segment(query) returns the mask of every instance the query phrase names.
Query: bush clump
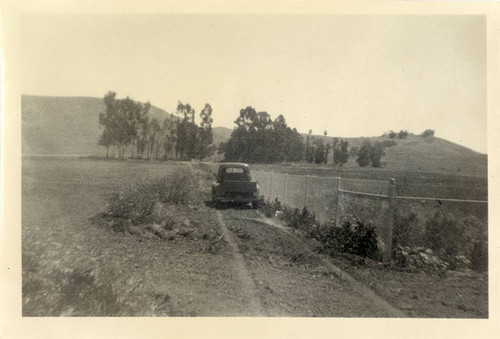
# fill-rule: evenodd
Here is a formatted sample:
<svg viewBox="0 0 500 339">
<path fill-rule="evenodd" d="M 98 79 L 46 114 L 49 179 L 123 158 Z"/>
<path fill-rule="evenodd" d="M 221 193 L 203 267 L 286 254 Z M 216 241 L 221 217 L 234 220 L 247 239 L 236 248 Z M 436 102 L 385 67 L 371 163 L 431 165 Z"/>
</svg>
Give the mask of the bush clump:
<svg viewBox="0 0 500 339">
<path fill-rule="evenodd" d="M 282 208 L 281 203 L 277 200 L 279 199 L 274 199 L 276 200 L 272 202 L 268 201 L 264 204 L 260 204 L 260 209 L 265 216 L 269 218 L 275 216 L 276 211 L 280 211 Z"/>
<path fill-rule="evenodd" d="M 422 245 L 422 233 L 419 229 L 418 225 L 419 219 L 416 213 L 411 212 L 406 215 L 399 213 L 396 214 L 394 222 L 393 239 L 393 248 L 396 248 L 398 246 L 417 246 Z"/>
<path fill-rule="evenodd" d="M 133 224 L 148 222 L 154 211 L 155 204 L 159 203 L 172 205 L 192 203 L 199 199 L 199 194 L 196 194 L 197 184 L 195 177 L 188 171 L 178 171 L 167 177 L 151 180 L 147 180 L 140 182 L 136 182 L 124 187 L 113 194 L 104 214 L 108 217 L 117 218 L 128 220 Z"/>
<path fill-rule="evenodd" d="M 322 225 L 316 219 L 314 214 L 305 207 L 301 211 L 297 208 L 285 208 L 283 210 L 283 220 L 290 226 L 304 231 L 308 236 L 317 240 L 322 244 L 324 250 L 330 252 L 332 255 L 338 253 L 348 253 L 376 260 L 380 260 L 380 252 L 378 246 L 378 238 L 376 229 L 371 223 L 367 223 L 360 221 L 345 221 L 341 228 L 331 224 Z"/>
<path fill-rule="evenodd" d="M 446 260 L 450 263 L 453 263 L 456 257 L 464 256 L 470 261 L 471 268 L 479 271 L 483 271 L 487 269 L 488 262 L 487 247 L 487 234 L 484 223 L 477 218 L 471 216 L 458 218 L 453 215 L 437 212 L 434 216 L 427 220 L 425 227 L 424 238 L 425 246 L 430 248 L 439 254 L 440 257 Z"/>
<path fill-rule="evenodd" d="M 348 253 L 375 260 L 380 260 L 380 252 L 378 246 L 378 238 L 376 228 L 371 223 L 367 223 L 360 221 L 350 222 L 352 221 L 345 221 L 340 228 L 335 226 L 329 228 L 329 231 L 319 239 L 325 246 L 325 248 L 335 253 L 341 252 Z"/>
<path fill-rule="evenodd" d="M 305 206 L 301 212 L 298 208 L 290 209 L 285 209 L 284 214 L 284 219 L 287 224 L 292 227 L 300 229 L 314 231 L 316 225 L 318 224 L 315 217 L 313 213 L 311 213 Z M 315 234 L 311 234 L 312 237 Z"/>
</svg>

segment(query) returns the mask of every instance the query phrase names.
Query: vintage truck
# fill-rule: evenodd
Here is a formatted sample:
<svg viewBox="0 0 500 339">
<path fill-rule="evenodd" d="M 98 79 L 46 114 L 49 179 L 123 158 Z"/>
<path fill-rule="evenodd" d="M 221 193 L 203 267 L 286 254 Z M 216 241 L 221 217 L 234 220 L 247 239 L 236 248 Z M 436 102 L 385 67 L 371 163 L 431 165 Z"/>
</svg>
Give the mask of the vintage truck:
<svg viewBox="0 0 500 339">
<path fill-rule="evenodd" d="M 212 186 L 212 200 L 215 206 L 218 207 L 223 203 L 235 203 L 246 204 L 251 203 L 253 208 L 257 208 L 263 201 L 263 197 L 260 196 L 259 188 L 257 182 L 252 180 L 248 164 L 240 163 L 222 163 L 219 167 L 216 177 L 216 182 Z"/>
</svg>

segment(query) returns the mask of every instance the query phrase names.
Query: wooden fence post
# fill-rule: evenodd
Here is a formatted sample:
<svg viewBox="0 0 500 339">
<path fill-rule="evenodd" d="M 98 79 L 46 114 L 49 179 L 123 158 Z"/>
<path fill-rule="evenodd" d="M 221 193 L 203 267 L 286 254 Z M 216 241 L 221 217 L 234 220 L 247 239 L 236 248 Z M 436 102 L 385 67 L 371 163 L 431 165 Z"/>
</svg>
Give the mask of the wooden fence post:
<svg viewBox="0 0 500 339">
<path fill-rule="evenodd" d="M 340 201 L 339 197 L 340 191 L 339 193 L 340 187 L 340 177 L 337 177 L 334 191 L 336 202 L 335 221 L 335 226 L 338 227 L 339 219 L 339 207 Z"/>
<path fill-rule="evenodd" d="M 305 207 L 307 207 L 308 194 L 309 180 L 309 175 L 307 175 L 306 178 L 305 196 L 304 208 Z"/>
<path fill-rule="evenodd" d="M 389 181 L 389 221 L 387 224 L 386 237 L 385 242 L 386 246 L 386 250 L 384 254 L 384 261 L 388 261 L 391 259 L 392 251 L 392 243 L 393 233 L 395 218 L 396 209 L 395 202 L 396 190 L 395 179 L 391 178 Z"/>
</svg>

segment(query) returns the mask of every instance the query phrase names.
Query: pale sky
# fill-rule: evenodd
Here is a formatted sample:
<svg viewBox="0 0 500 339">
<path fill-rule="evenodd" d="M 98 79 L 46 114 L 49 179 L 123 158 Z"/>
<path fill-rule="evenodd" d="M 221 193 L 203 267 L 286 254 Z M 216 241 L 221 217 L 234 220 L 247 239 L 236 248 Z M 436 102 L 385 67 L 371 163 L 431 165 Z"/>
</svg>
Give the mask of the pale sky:
<svg viewBox="0 0 500 339">
<path fill-rule="evenodd" d="M 208 101 L 213 107 L 214 126 L 232 127 L 240 109 L 250 105 L 260 111 L 267 111 L 273 118 L 283 113 L 288 124 L 306 134 L 310 128 L 317 135 L 328 129 L 328 135 L 342 137 L 376 136 L 388 131 L 405 129 L 417 134 L 430 127 L 438 136 L 486 154 L 486 21 L 482 16 L 295 16 L 211 15 L 43 15 L 22 15 L 21 33 L 22 94 L 103 97 L 108 90 L 116 91 L 119 98 L 129 95 L 134 100 L 145 101 L 174 113 L 178 100 L 190 103 L 199 112 Z"/>
</svg>

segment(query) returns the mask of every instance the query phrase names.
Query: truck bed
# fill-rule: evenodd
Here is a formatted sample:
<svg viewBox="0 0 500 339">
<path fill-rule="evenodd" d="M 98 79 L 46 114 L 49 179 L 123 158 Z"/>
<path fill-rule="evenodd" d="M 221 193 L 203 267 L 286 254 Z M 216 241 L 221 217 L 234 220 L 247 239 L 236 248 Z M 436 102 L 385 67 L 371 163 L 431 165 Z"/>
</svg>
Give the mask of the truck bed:
<svg viewBox="0 0 500 339">
<path fill-rule="evenodd" d="M 254 181 L 229 181 L 227 180 L 221 183 L 221 189 L 223 192 L 230 193 L 252 193 L 256 192 L 257 187 L 257 183 Z"/>
</svg>

